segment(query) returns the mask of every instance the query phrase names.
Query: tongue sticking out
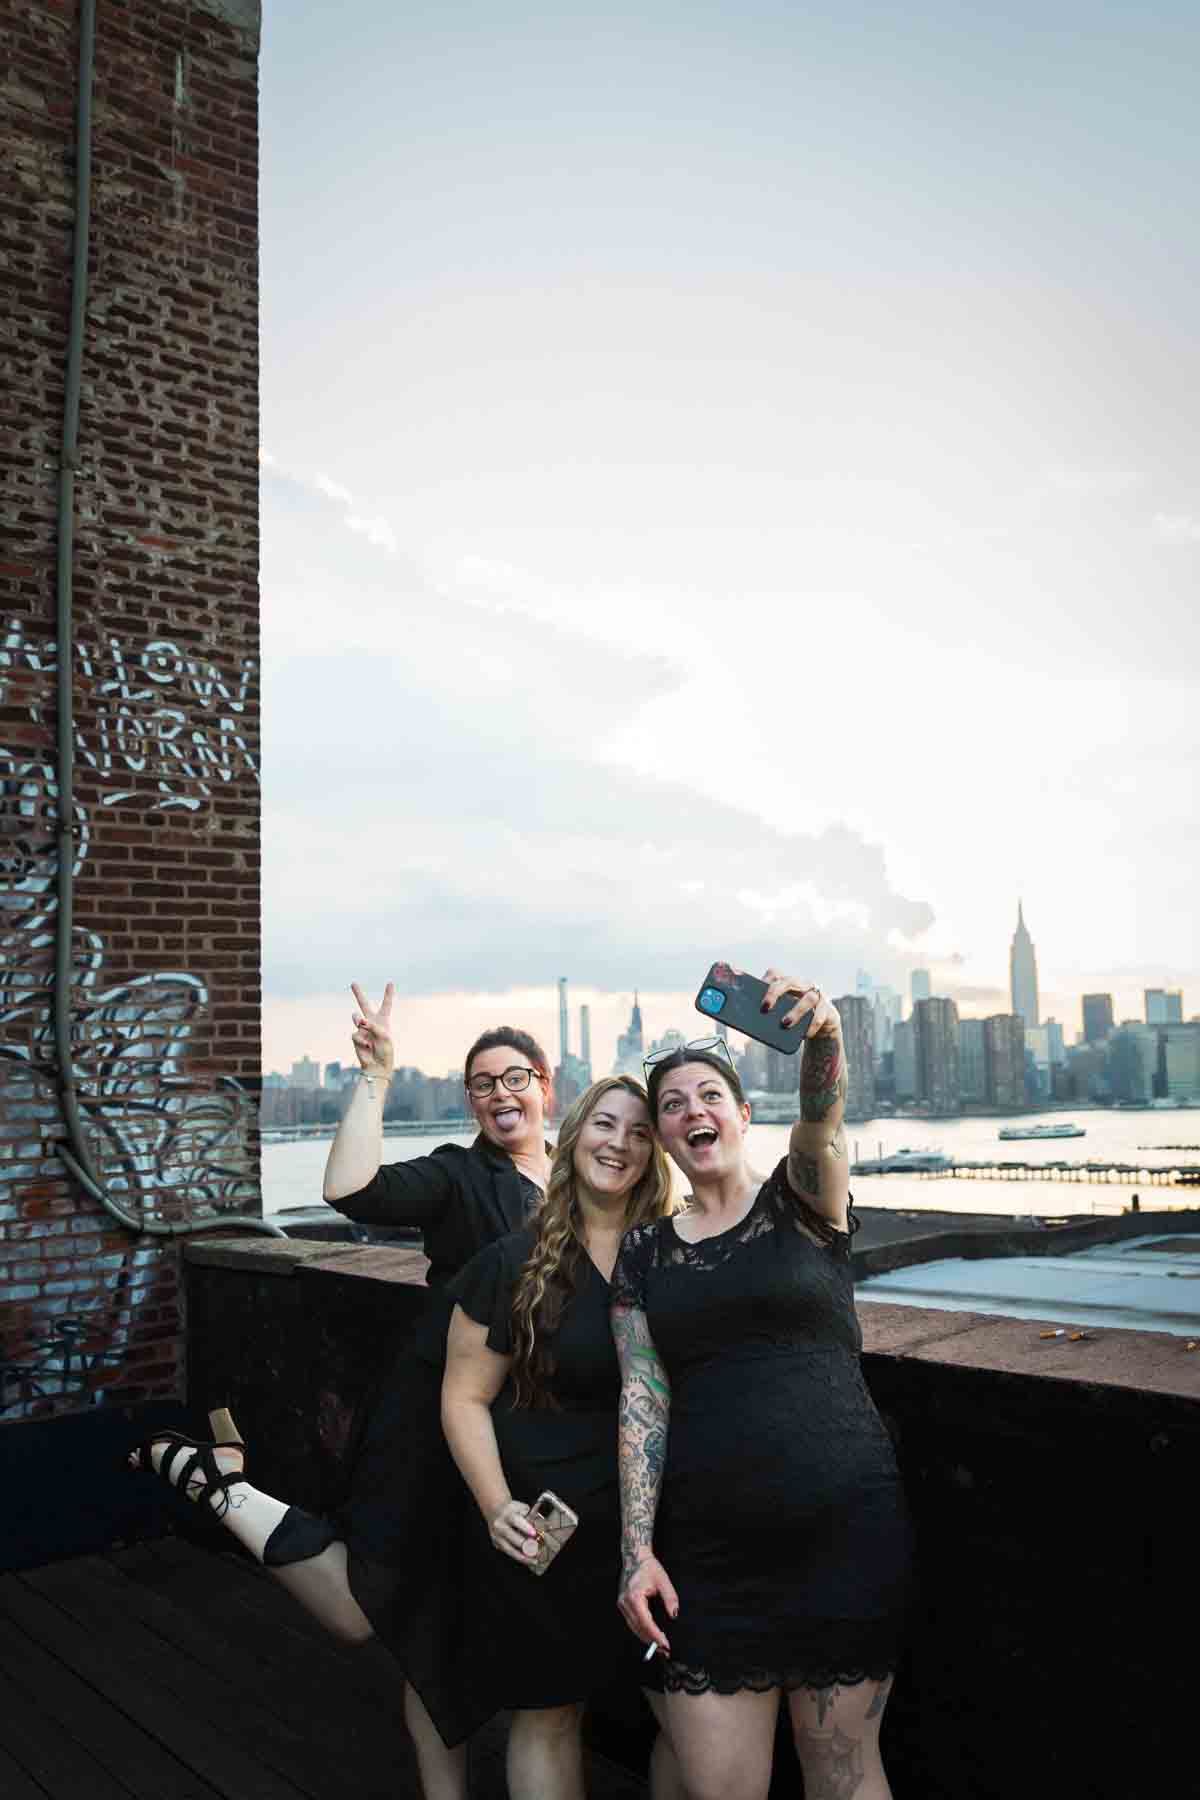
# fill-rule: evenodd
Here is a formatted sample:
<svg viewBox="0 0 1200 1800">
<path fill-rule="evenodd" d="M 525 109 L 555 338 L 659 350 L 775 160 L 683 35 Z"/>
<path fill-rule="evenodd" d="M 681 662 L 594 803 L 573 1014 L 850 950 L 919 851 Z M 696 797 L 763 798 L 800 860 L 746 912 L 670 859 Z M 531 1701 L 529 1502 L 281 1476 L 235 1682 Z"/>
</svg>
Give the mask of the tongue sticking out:
<svg viewBox="0 0 1200 1800">
<path fill-rule="evenodd" d="M 502 1134 L 510 1133 L 520 1125 L 522 1117 L 520 1109 L 512 1108 L 495 1113 L 492 1117 L 492 1123 L 495 1129 Z"/>
</svg>

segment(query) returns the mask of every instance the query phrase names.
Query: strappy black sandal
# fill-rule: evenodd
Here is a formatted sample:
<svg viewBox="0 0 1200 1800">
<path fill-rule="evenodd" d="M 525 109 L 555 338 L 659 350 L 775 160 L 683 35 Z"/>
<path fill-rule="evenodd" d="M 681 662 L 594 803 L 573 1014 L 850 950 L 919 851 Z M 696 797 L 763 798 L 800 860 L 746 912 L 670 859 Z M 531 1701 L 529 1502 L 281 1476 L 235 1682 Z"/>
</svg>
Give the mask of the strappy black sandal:
<svg viewBox="0 0 1200 1800">
<path fill-rule="evenodd" d="M 244 1470 L 224 1472 L 216 1462 L 215 1452 L 222 1449 L 244 1450 L 244 1443 L 228 1410 L 223 1408 L 208 1413 L 215 1440 L 206 1442 L 172 1431 L 159 1431 L 137 1447 L 138 1469 L 161 1477 L 174 1489 L 193 1503 L 215 1501 L 211 1509 L 214 1517 L 220 1520 L 229 1509 L 229 1488 L 247 1480 Z M 156 1469 L 152 1453 L 154 1446 L 167 1446 Z M 179 1457 L 191 1452 L 185 1463 L 176 1470 Z M 198 1472 L 203 1478 L 203 1485 L 191 1483 Z"/>
</svg>

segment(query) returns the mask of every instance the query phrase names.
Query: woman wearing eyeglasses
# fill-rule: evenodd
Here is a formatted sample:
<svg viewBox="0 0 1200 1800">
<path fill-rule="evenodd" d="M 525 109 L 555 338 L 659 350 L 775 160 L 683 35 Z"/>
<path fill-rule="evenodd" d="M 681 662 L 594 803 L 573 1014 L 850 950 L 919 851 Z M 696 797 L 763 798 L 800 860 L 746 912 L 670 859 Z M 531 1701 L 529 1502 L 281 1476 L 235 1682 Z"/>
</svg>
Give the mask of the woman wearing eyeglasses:
<svg viewBox="0 0 1200 1800">
<path fill-rule="evenodd" d="M 613 1276 L 613 1329 L 623 1374 L 619 1459 L 623 1517 L 621 1611 L 638 1638 L 658 1649 L 667 1723 L 691 1800 L 765 1800 L 780 1696 L 786 1701 L 806 1792 L 887 1800 L 890 1792 L 879 1754 L 879 1728 L 895 1668 L 909 1580 L 911 1537 L 891 1442 L 862 1380 L 849 1251 L 852 1227 L 843 1119 L 847 1067 L 837 1011 L 816 987 L 768 973 L 764 1012 L 790 994 L 789 1027 L 813 1009 L 801 1056 L 799 1110 L 786 1157 L 766 1179 L 748 1161 L 744 1139 L 751 1114 L 724 1044 L 715 1038 L 668 1053 L 647 1067 L 650 1105 L 660 1140 L 691 1186 L 688 1208 L 627 1236 Z"/>
<path fill-rule="evenodd" d="M 427 1156 L 382 1164 L 383 1101 L 395 1066 L 391 1023 L 394 989 L 390 982 L 377 1009 L 354 983 L 353 1041 L 362 1076 L 329 1151 L 323 1197 L 356 1222 L 421 1227 L 431 1296 L 411 1339 L 372 1397 L 351 1472 L 349 1499 L 334 1519 L 314 1516 L 251 1487 L 243 1474 L 242 1444 L 227 1429 L 222 1446 L 159 1437 L 134 1454 L 139 1466 L 152 1468 L 213 1512 L 322 1624 L 351 1645 L 378 1636 L 397 1657 L 406 1678 L 404 1706 L 427 1800 L 466 1800 L 465 1738 L 495 1710 L 495 1703 L 461 1680 L 461 1558 L 468 1497 L 441 1434 L 440 1393 L 451 1304 L 446 1284 L 486 1245 L 521 1229 L 543 1198 L 550 1167 L 543 1127 L 551 1089 L 548 1059 L 532 1036 L 506 1025 L 484 1033 L 468 1051 L 464 1073 L 467 1099 L 480 1131 L 472 1144 L 446 1143 Z"/>
</svg>

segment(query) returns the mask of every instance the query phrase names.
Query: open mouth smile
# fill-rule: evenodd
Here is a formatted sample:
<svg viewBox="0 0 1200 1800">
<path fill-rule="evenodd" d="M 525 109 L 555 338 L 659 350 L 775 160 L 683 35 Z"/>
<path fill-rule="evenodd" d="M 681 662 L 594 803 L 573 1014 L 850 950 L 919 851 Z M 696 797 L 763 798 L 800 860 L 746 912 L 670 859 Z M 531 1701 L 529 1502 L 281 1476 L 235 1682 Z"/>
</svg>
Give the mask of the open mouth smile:
<svg viewBox="0 0 1200 1800">
<path fill-rule="evenodd" d="M 715 1129 L 706 1127 L 698 1127 L 688 1132 L 686 1141 L 690 1147 L 697 1148 L 707 1147 L 717 1142 L 719 1135 Z"/>
</svg>

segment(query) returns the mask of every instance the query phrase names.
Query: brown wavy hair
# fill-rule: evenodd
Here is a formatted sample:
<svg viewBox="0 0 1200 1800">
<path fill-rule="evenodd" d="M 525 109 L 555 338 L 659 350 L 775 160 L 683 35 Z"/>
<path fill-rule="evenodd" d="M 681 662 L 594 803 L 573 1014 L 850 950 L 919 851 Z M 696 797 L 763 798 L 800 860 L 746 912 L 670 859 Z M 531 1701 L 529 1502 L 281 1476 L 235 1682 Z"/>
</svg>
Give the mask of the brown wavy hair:
<svg viewBox="0 0 1200 1800">
<path fill-rule="evenodd" d="M 560 1410 L 550 1386 L 557 1366 L 551 1342 L 568 1303 L 577 1291 L 586 1258 L 573 1155 L 584 1124 L 604 1097 L 618 1089 L 630 1094 L 647 1106 L 647 1123 L 652 1129 L 646 1092 L 637 1080 L 623 1075 L 604 1078 L 592 1084 L 567 1112 L 560 1128 L 545 1198 L 532 1219 L 536 1242 L 518 1278 L 512 1302 L 514 1358 L 512 1373 L 515 1406 Z M 626 1197 L 623 1231 L 661 1217 L 673 1210 L 671 1168 L 656 1136 L 644 1175 Z"/>
</svg>

